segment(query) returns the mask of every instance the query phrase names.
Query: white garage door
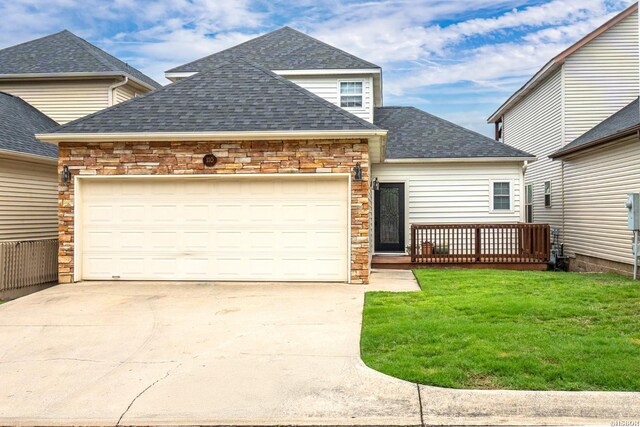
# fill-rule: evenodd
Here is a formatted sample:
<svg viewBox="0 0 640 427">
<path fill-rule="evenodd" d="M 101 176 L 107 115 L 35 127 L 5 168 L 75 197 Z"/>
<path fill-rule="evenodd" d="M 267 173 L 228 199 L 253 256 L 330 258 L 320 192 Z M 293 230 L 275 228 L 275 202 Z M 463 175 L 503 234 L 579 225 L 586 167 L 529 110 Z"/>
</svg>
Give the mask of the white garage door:
<svg viewBox="0 0 640 427">
<path fill-rule="evenodd" d="M 150 179 L 141 178 L 111 179 L 82 179 L 80 187 L 81 198 L 78 227 L 82 280 L 221 280 L 272 281 L 348 281 L 348 180 L 344 177 L 314 177 L 285 177 Z"/>
</svg>

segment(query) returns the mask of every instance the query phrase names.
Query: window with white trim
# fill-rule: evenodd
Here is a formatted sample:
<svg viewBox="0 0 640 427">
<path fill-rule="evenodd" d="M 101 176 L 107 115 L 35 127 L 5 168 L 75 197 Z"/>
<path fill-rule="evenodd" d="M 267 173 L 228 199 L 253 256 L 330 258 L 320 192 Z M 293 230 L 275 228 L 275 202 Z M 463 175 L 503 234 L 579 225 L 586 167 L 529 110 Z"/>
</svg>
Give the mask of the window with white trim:
<svg viewBox="0 0 640 427">
<path fill-rule="evenodd" d="M 363 81 L 339 81 L 339 87 L 340 107 L 345 108 L 361 108 L 363 105 Z"/>
<path fill-rule="evenodd" d="M 492 193 L 493 201 L 493 211 L 507 211 L 511 210 L 511 183 L 507 181 L 503 182 L 493 182 L 493 195 Z"/>
<path fill-rule="evenodd" d="M 552 207 L 551 206 L 551 181 L 545 181 L 544 184 L 544 204 L 546 208 Z"/>
<path fill-rule="evenodd" d="M 533 223 L 533 184 L 527 184 L 525 188 L 525 222 L 529 223 Z"/>
</svg>

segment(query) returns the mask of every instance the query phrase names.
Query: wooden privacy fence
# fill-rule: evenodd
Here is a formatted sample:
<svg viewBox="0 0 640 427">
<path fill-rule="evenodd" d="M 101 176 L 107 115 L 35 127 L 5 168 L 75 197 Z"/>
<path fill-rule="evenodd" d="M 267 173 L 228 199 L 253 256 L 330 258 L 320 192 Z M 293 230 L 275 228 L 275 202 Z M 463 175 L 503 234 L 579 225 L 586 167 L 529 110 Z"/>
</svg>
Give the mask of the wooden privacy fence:
<svg viewBox="0 0 640 427">
<path fill-rule="evenodd" d="M 411 224 L 411 263 L 545 263 L 549 261 L 551 245 L 549 224 L 531 224 L 520 223 L 512 224 Z"/>
<path fill-rule="evenodd" d="M 58 245 L 58 239 L 50 239 L 46 240 L 20 241 L 12 241 L 0 242 L 0 292 L 16 290 L 36 285 L 57 281 L 58 273 L 57 265 Z"/>
</svg>

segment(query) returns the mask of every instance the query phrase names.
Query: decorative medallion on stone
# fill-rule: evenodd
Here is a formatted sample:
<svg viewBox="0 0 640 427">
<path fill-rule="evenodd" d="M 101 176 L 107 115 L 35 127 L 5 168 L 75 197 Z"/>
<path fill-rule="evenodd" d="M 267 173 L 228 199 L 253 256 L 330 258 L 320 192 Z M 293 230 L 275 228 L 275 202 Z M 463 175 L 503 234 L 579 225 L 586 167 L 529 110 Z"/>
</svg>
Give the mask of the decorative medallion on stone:
<svg viewBox="0 0 640 427">
<path fill-rule="evenodd" d="M 217 161 L 217 157 L 213 154 L 206 154 L 203 158 L 203 163 L 205 167 L 213 167 L 216 165 Z"/>
</svg>

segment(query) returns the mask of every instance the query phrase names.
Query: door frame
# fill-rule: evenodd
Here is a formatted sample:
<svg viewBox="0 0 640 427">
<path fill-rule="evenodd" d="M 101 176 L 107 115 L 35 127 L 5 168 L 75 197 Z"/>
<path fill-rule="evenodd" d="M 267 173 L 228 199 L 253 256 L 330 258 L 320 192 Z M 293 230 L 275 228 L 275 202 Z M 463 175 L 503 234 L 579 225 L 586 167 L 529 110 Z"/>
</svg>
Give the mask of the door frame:
<svg viewBox="0 0 640 427">
<path fill-rule="evenodd" d="M 352 237 L 351 233 L 352 221 L 352 173 L 298 173 L 292 174 L 264 173 L 262 174 L 199 174 L 177 175 L 75 175 L 73 182 L 73 255 L 73 282 L 82 281 L 82 234 L 81 230 L 82 210 L 82 182 L 92 180 L 127 180 L 131 179 L 148 180 L 216 179 L 261 179 L 265 178 L 300 179 L 316 179 L 321 178 L 346 179 L 347 183 L 347 238 L 347 277 L 345 283 L 351 284 Z"/>
<path fill-rule="evenodd" d="M 375 216 L 376 202 L 375 191 L 372 186 L 373 195 L 372 199 L 373 211 L 373 234 L 371 242 L 374 254 L 391 254 L 396 255 L 400 253 L 407 253 L 406 247 L 410 241 L 409 208 L 409 196 L 408 192 L 409 186 L 409 181 L 401 179 L 393 179 L 377 178 L 379 184 L 400 184 L 404 186 L 404 246 L 402 252 L 377 251 L 375 247 L 376 220 Z"/>
</svg>

